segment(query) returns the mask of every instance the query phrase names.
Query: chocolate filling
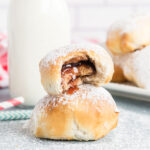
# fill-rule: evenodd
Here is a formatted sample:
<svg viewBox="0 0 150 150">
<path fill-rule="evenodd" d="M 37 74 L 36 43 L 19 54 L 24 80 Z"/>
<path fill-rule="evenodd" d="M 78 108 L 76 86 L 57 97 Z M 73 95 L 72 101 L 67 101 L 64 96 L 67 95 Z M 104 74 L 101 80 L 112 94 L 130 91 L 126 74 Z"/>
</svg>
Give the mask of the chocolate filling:
<svg viewBox="0 0 150 150">
<path fill-rule="evenodd" d="M 64 64 L 62 67 L 61 73 L 62 77 L 62 86 L 64 91 L 67 91 L 68 89 L 79 85 L 82 84 L 83 81 L 81 80 L 85 77 L 90 76 L 96 73 L 96 69 L 94 64 L 89 60 L 82 60 L 84 61 L 80 61 L 76 63 L 72 63 Z"/>
<path fill-rule="evenodd" d="M 77 67 L 83 65 L 89 66 L 94 70 L 92 71 L 96 71 L 96 69 L 93 63 L 89 60 L 85 61 L 80 61 L 76 63 L 71 63 L 63 65 L 62 70 L 63 73 L 63 69 L 64 70 L 71 67 Z"/>
</svg>

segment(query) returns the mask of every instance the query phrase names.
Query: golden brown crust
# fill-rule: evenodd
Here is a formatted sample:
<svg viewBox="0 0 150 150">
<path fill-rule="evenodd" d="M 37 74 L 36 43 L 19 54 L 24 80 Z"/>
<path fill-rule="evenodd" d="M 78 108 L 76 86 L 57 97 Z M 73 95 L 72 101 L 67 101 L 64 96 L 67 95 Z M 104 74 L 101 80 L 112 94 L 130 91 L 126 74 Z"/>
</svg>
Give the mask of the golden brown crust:
<svg viewBox="0 0 150 150">
<path fill-rule="evenodd" d="M 93 45 L 70 45 L 59 49 L 52 52 L 43 59 L 41 60 L 40 65 L 41 81 L 44 88 L 48 94 L 55 95 L 60 94 L 64 92 L 64 90 L 62 86 L 62 77 L 61 75 L 62 67 L 64 64 L 77 62 L 79 60 L 85 60 L 87 59 L 91 61 L 95 67 L 97 71 L 93 74 L 89 76 L 85 76 L 85 77 L 81 79 L 81 84 L 84 83 L 92 84 L 96 86 L 100 86 L 105 84 L 109 82 L 112 78 L 113 72 L 114 71 L 113 64 L 111 57 L 109 55 L 102 47 Z"/>
<path fill-rule="evenodd" d="M 114 65 L 114 72 L 111 82 L 119 82 L 117 83 L 125 82 L 126 81 L 126 77 L 124 75 L 122 66 L 123 64 L 126 60 L 128 56 L 126 55 L 128 54 L 117 55 L 117 56 L 111 53 L 111 52 L 107 47 L 106 49 L 106 44 L 103 44 L 103 48 L 104 46 L 105 48 L 112 58 Z"/>
<path fill-rule="evenodd" d="M 113 54 L 117 55 L 135 51 L 135 50 L 139 50 L 150 44 L 150 27 L 149 29 L 150 23 L 150 16 L 148 15 L 142 16 L 132 17 L 126 21 L 123 21 L 117 22 L 114 24 L 113 24 L 108 33 L 107 38 L 106 44 L 108 48 Z"/>
<path fill-rule="evenodd" d="M 119 113 L 116 110 L 116 105 L 113 99 L 109 93 L 103 88 L 99 87 L 100 88 L 86 85 L 82 85 L 77 92 L 71 95 L 64 95 L 56 97 L 48 96 L 45 101 L 43 98 L 35 108 L 31 120 L 33 131 L 36 137 L 54 139 L 80 140 L 96 140 L 104 136 L 109 133 L 112 129 L 116 127 L 118 121 L 118 117 Z"/>
<path fill-rule="evenodd" d="M 118 65 L 114 65 L 114 72 L 113 77 L 111 81 L 112 82 L 118 82 L 119 83 L 127 81 L 126 80 L 126 79 L 123 72 L 122 68 Z"/>
</svg>

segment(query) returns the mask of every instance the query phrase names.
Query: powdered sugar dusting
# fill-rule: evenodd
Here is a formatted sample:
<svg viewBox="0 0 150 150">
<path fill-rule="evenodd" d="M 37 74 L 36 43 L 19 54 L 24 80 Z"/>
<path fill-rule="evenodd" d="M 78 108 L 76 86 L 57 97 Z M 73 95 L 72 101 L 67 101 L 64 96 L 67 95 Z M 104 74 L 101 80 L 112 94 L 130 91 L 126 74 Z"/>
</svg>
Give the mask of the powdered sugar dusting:
<svg viewBox="0 0 150 150">
<path fill-rule="evenodd" d="M 26 126 L 26 128 L 30 127 L 28 128 L 32 131 L 31 132 L 35 133 L 35 131 L 38 125 L 38 119 L 39 119 L 42 114 L 43 116 L 42 112 L 44 112 L 44 108 L 49 105 L 49 97 L 48 96 L 44 97 L 44 99 L 39 100 L 38 104 L 36 105 L 32 113 L 32 120 L 29 120 L 25 126 Z M 45 112 L 44 115 L 46 115 Z"/>
<path fill-rule="evenodd" d="M 115 64 L 121 67 L 123 71 L 125 76 L 128 76 L 128 74 L 133 81 L 134 78 L 134 82 L 140 87 L 143 88 L 150 89 L 150 57 L 150 46 L 146 47 L 141 50 L 140 50 L 117 56 L 112 56 Z"/>
<path fill-rule="evenodd" d="M 111 105 L 114 107 L 115 105 L 115 112 L 118 112 L 115 102 L 112 97 L 108 91 L 101 87 L 97 87 L 89 85 L 90 84 L 87 84 L 79 86 L 79 90 L 78 90 L 74 93 L 71 95 L 66 94 L 66 93 L 61 95 L 53 96 L 50 95 L 45 97 L 39 101 L 37 105 L 35 107 L 32 114 L 32 119 L 29 121 L 28 126 L 30 126 L 30 129 L 32 133 L 35 133 L 38 125 L 39 118 L 42 118 L 39 116 L 46 116 L 45 109 L 46 108 L 50 105 L 52 106 L 48 109 L 52 109 L 56 107 L 60 104 L 62 105 L 66 105 L 70 103 L 75 106 L 78 106 L 78 102 L 86 104 L 85 105 L 90 102 L 87 101 L 91 101 L 94 106 L 95 104 L 95 108 L 97 111 L 101 111 L 101 107 L 100 109 L 98 105 L 98 101 L 102 101 L 100 102 L 106 101 Z M 71 109 L 73 109 L 72 106 Z"/>
<path fill-rule="evenodd" d="M 78 71 L 77 67 L 73 67 L 74 73 L 78 73 Z"/>
<path fill-rule="evenodd" d="M 137 28 L 138 27 L 136 23 L 137 22 L 144 18 L 150 18 L 150 14 L 145 14 L 141 13 L 143 14 L 139 13 L 141 14 L 132 14 L 131 16 L 127 16 L 129 17 L 125 19 L 121 19 L 112 24 L 111 29 L 110 27 L 110 31 L 114 31 L 119 29 L 123 31 L 119 34 L 122 34 L 126 32 L 129 32 Z"/>
<path fill-rule="evenodd" d="M 78 106 L 79 103 L 84 103 L 85 105 L 89 103 L 89 100 L 93 106 L 94 104 L 97 111 L 101 111 L 102 108 L 99 107 L 98 102 L 101 101 L 101 106 L 105 100 L 106 101 L 112 106 L 115 107 L 115 112 L 118 112 L 115 102 L 112 97 L 108 91 L 101 87 L 97 87 L 86 84 L 84 85 L 79 86 L 79 90 L 78 90 L 74 93 L 71 95 L 65 94 L 54 96 L 50 96 L 52 95 L 47 96 L 41 100 L 39 102 L 33 110 L 32 119 L 30 122 L 30 129 L 34 134 L 38 124 L 38 118 L 39 120 L 40 116 L 46 116 L 45 109 L 46 108 L 50 105 L 52 106 L 48 109 L 53 109 L 57 107 L 59 104 L 63 105 L 68 105 L 72 110 L 73 108 L 74 110 L 74 106 Z M 70 106 L 74 105 L 71 108 Z M 67 104 L 72 104 L 70 105 Z"/>
<path fill-rule="evenodd" d="M 62 47 L 58 49 L 55 49 L 49 53 L 49 54 L 45 56 L 41 63 L 42 66 L 46 67 L 50 66 L 48 65 L 49 63 L 50 62 L 55 65 L 56 64 L 56 60 L 60 57 L 64 57 L 68 55 L 70 52 L 79 51 L 91 51 L 91 50 L 98 54 L 103 55 L 104 55 L 105 52 L 103 48 L 97 45 L 91 44 L 74 44 L 70 45 L 67 46 L 63 47 Z"/>
<path fill-rule="evenodd" d="M 129 58 L 132 53 L 126 53 L 128 54 L 116 55 L 112 55 L 113 60 L 115 65 L 117 65 L 121 67 L 122 68 L 126 62 L 128 58 Z"/>
<path fill-rule="evenodd" d="M 75 105 L 76 103 L 77 105 L 79 101 L 85 103 L 86 98 L 87 99 L 92 101 L 92 103 L 96 105 L 98 101 L 108 101 L 108 103 L 112 105 L 116 105 L 112 97 L 109 93 L 109 92 L 105 90 L 105 89 L 101 87 L 97 87 L 89 85 L 90 84 L 87 84 L 79 86 L 79 90 L 77 90 L 74 94 L 70 95 L 66 94 L 66 93 L 61 95 L 55 96 L 47 96 L 42 100 L 41 100 L 35 108 L 34 113 L 38 113 L 35 111 L 39 111 L 40 109 L 40 114 L 44 109 L 45 107 L 49 106 L 50 102 L 51 102 L 53 108 L 58 106 L 58 104 L 66 105 L 67 104 L 71 103 Z"/>
<path fill-rule="evenodd" d="M 87 142 L 66 141 L 62 141 L 48 140 L 36 138 L 26 130 L 22 129 L 23 124 L 27 121 L 1 121 L 0 126 L 0 149 L 3 150 L 16 150 L 71 150 L 124 150 L 149 150 L 150 148 L 150 125 L 150 103 L 146 103 L 142 102 L 128 100 L 124 101 L 124 99 L 119 98 L 117 100 L 119 107 L 120 111 L 119 122 L 117 128 L 111 132 L 106 136 L 97 141 Z"/>
<path fill-rule="evenodd" d="M 148 89 L 150 89 L 150 46 L 147 47 L 141 50 L 134 52 L 127 56 L 129 57 L 127 59 L 125 63 L 124 61 L 123 69 L 125 74 L 132 74 L 132 76 L 135 80 L 136 84 L 138 84 L 138 86 Z"/>
</svg>

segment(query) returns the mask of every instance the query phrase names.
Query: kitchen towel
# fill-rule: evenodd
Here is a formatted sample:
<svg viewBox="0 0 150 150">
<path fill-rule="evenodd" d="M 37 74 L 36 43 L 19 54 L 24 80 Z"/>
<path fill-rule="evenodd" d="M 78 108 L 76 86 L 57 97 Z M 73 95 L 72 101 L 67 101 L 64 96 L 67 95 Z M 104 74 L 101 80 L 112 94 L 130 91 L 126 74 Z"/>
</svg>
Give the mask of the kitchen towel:
<svg viewBox="0 0 150 150">
<path fill-rule="evenodd" d="M 8 86 L 8 60 L 7 62 L 8 53 L 7 55 L 8 45 L 7 36 L 5 34 L 1 33 L 0 34 L 0 88 L 3 88 Z"/>
</svg>

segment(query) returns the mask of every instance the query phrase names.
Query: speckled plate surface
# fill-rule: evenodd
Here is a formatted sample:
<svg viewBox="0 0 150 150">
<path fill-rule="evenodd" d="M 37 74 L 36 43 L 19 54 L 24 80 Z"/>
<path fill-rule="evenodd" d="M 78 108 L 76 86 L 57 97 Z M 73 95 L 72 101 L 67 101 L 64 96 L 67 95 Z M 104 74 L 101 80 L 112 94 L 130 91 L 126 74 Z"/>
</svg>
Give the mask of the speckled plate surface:
<svg viewBox="0 0 150 150">
<path fill-rule="evenodd" d="M 150 90 L 148 90 L 136 87 L 137 86 L 132 85 L 129 83 L 120 84 L 118 83 L 110 83 L 104 86 L 109 92 L 110 90 L 110 93 L 116 96 L 120 96 L 132 99 L 133 101 L 133 99 L 137 100 L 146 101 L 150 102 Z"/>
</svg>

